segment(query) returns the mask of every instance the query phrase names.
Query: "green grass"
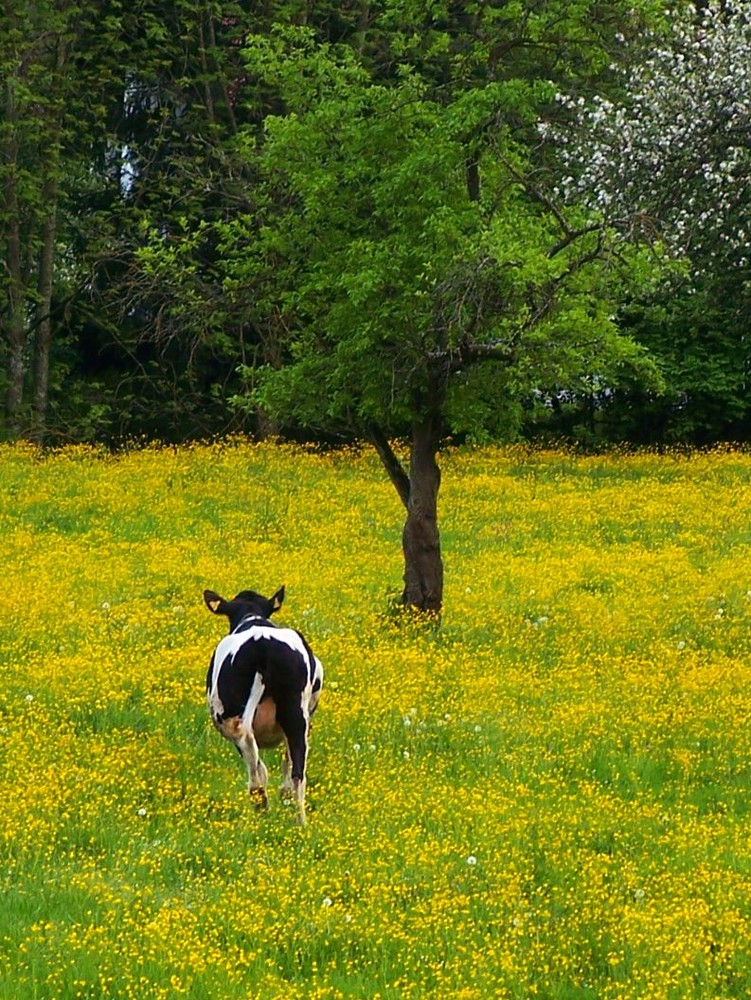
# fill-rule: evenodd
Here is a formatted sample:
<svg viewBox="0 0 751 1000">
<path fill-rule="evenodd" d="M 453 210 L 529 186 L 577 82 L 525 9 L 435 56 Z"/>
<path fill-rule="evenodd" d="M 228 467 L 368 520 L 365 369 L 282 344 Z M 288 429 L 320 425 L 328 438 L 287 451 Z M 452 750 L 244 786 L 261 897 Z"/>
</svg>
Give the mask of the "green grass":
<svg viewBox="0 0 751 1000">
<path fill-rule="evenodd" d="M 0 828 L 0 997 L 276 1000 L 362 998 L 581 998 L 673 1000 L 747 996 L 751 988 L 750 656 L 751 652 L 750 456 L 738 453 L 588 457 L 507 449 L 465 449 L 445 453 L 441 516 L 447 574 L 446 608 L 440 629 L 400 625 L 387 609 L 400 577 L 401 504 L 369 452 L 329 453 L 236 445 L 132 452 L 115 459 L 80 449 L 44 457 L 23 448 L 0 451 L 0 518 L 6 574 L 0 621 L 0 785 L 6 816 Z M 283 582 L 289 594 L 279 620 L 302 628 L 326 666 L 326 685 L 314 729 L 309 771 L 308 826 L 301 831 L 275 796 L 267 816 L 255 813 L 246 797 L 243 762 L 209 725 L 203 691 L 206 665 L 223 628 L 202 606 L 204 586 L 229 594 L 246 586 L 270 593 Z M 276 756 L 266 753 L 273 786 L 279 780 Z"/>
</svg>

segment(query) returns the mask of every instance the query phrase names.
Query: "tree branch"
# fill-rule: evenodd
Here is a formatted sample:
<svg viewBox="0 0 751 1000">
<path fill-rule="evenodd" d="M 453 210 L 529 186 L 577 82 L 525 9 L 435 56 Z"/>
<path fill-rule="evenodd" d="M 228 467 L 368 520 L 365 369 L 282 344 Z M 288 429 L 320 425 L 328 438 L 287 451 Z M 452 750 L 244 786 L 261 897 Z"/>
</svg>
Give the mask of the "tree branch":
<svg viewBox="0 0 751 1000">
<path fill-rule="evenodd" d="M 594 232 L 602 231 L 602 223 L 598 221 L 579 228 L 571 228 L 560 206 L 545 191 L 516 169 L 511 163 L 504 159 L 503 164 L 517 182 L 522 186 L 532 199 L 540 204 L 554 216 L 563 234 L 561 238 L 547 251 L 547 257 L 551 259 L 582 237 Z"/>
<path fill-rule="evenodd" d="M 375 448 L 405 508 L 408 507 L 411 488 L 410 479 L 396 455 L 382 430 L 375 423 L 369 422 L 366 427 L 366 435 Z"/>
<path fill-rule="evenodd" d="M 564 236 L 553 246 L 547 252 L 547 257 L 551 259 L 561 252 L 581 237 L 596 232 L 602 232 L 602 224 L 598 222 L 581 228 L 568 230 Z"/>
<path fill-rule="evenodd" d="M 470 343 L 465 341 L 455 349 L 442 351 L 429 351 L 426 356 L 429 363 L 436 369 L 440 368 L 449 373 L 456 372 L 466 367 L 486 361 L 499 361 L 509 365 L 515 358 L 513 347 L 506 342 Z"/>
</svg>

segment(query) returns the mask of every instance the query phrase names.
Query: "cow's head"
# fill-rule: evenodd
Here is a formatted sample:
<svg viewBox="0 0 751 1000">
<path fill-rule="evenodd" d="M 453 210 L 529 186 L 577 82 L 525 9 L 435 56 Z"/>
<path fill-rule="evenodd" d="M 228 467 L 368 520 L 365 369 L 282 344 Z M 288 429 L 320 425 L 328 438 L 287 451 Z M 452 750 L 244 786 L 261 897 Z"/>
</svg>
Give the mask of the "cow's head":
<svg viewBox="0 0 751 1000">
<path fill-rule="evenodd" d="M 203 595 L 206 605 L 213 614 L 224 615 L 229 619 L 230 629 L 234 629 L 245 618 L 249 616 L 256 616 L 267 619 L 280 608 L 284 600 L 285 590 L 283 585 L 271 598 L 266 598 L 253 591 L 247 590 L 239 592 L 232 600 L 228 601 L 212 590 L 205 590 Z"/>
</svg>

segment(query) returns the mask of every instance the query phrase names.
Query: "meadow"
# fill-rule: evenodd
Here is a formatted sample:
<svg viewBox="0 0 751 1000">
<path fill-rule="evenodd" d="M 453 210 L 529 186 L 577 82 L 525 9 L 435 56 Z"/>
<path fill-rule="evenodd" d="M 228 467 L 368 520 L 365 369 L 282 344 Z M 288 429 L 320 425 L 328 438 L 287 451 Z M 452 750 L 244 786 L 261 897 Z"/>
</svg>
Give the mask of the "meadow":
<svg viewBox="0 0 751 1000">
<path fill-rule="evenodd" d="M 447 583 L 441 628 L 400 624 L 387 610 L 400 585 L 402 509 L 376 458 L 368 450 L 327 451 L 238 442 L 128 451 L 115 455 L 84 447 L 46 453 L 24 446 L 0 447 L 0 660 L 4 669 L 0 698 L 0 999 L 228 1000 L 385 1000 L 519 998 L 683 1000 L 751 996 L 751 453 L 738 451 L 588 456 L 516 447 L 448 450 L 442 457 L 441 522 Z M 203 687 L 209 655 L 225 628 L 202 604 L 204 587 L 229 596 L 246 587 L 270 594 L 283 583 L 288 593 L 279 621 L 302 629 L 327 670 L 312 737 L 306 829 L 274 796 L 265 816 L 252 810 L 240 757 L 210 728 Z M 279 781 L 276 753 L 266 753 L 272 785 Z"/>
</svg>

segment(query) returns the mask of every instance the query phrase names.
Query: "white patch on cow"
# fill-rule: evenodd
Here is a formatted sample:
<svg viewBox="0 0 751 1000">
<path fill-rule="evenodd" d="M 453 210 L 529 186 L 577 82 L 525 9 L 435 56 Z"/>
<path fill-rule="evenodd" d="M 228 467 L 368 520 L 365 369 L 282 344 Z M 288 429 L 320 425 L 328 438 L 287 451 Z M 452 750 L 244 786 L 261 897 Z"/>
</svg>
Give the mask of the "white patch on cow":
<svg viewBox="0 0 751 1000">
<path fill-rule="evenodd" d="M 322 687 L 323 681 L 323 666 L 321 662 L 315 654 L 313 658 L 315 665 L 313 681 L 317 679 L 320 681 L 319 687 Z"/>
<path fill-rule="evenodd" d="M 211 682 L 207 692 L 207 699 L 209 710 L 213 719 L 218 719 L 224 715 L 224 707 L 218 692 L 218 679 L 223 658 L 219 656 L 219 647 L 214 654 L 212 662 Z"/>
<path fill-rule="evenodd" d="M 322 689 L 324 672 L 322 663 L 317 656 L 313 655 L 314 666 L 312 679 L 308 689 L 308 695 L 309 711 L 311 715 L 318 703 Z"/>
<path fill-rule="evenodd" d="M 253 680 L 250 693 L 243 712 L 242 721 L 243 728 L 249 733 L 253 733 L 253 721 L 256 710 L 261 700 L 265 690 L 265 686 L 262 678 L 260 674 L 256 673 Z"/>
<path fill-rule="evenodd" d="M 254 624 L 240 631 L 231 633 L 223 638 L 218 645 L 215 654 L 215 665 L 218 657 L 220 664 L 229 655 L 233 658 L 242 646 L 249 642 L 264 639 L 282 643 L 303 657 L 305 663 L 308 664 L 308 654 L 301 636 L 293 629 Z M 212 682 L 216 680 L 214 675 Z"/>
<path fill-rule="evenodd" d="M 286 628 L 278 628 L 271 626 L 254 625 L 241 634 L 251 640 L 267 639 L 276 642 L 281 642 L 303 657 L 304 662 L 308 664 L 308 653 L 303 640 L 299 633 L 292 629 Z"/>
</svg>

